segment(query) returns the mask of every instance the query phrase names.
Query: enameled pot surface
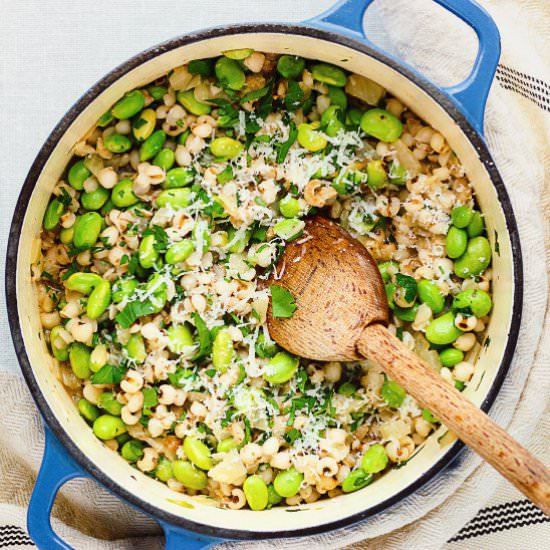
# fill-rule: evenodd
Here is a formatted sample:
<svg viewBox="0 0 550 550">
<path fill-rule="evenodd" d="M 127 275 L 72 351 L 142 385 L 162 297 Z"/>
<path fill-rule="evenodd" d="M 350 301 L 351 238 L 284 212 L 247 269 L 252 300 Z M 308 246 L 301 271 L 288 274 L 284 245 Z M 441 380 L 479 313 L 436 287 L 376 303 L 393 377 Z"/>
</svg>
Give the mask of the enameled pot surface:
<svg viewBox="0 0 550 550">
<path fill-rule="evenodd" d="M 494 298 L 495 306 L 475 376 L 465 393 L 486 412 L 495 399 L 512 358 L 520 322 L 522 293 L 521 256 L 516 224 L 506 191 L 484 142 L 452 101 L 436 87 L 369 46 L 338 34 L 297 25 L 240 25 L 200 32 L 175 39 L 142 53 L 116 69 L 91 89 L 67 114 L 50 136 L 38 156 L 24 184 L 16 209 L 10 234 L 6 281 L 12 334 L 24 375 L 41 412 L 49 426 L 76 462 L 113 492 L 157 518 L 205 534 L 222 538 L 245 539 L 302 536 L 342 527 L 384 510 L 413 492 L 440 472 L 455 458 L 462 447 L 459 442 L 450 443 L 444 428 L 440 428 L 405 466 L 390 472 L 365 490 L 299 507 L 300 512 L 281 508 L 261 512 L 222 510 L 205 499 L 201 501 L 176 493 L 133 468 L 94 437 L 59 381 L 55 379 L 40 324 L 29 267 L 39 250 L 39 237 L 43 214 L 53 187 L 62 174 L 74 145 L 112 104 L 127 91 L 148 82 L 191 59 L 215 56 L 226 50 L 245 47 L 277 53 L 291 53 L 336 64 L 377 81 L 443 134 L 456 152 L 473 184 L 486 219 L 488 233 L 493 249 Z"/>
</svg>

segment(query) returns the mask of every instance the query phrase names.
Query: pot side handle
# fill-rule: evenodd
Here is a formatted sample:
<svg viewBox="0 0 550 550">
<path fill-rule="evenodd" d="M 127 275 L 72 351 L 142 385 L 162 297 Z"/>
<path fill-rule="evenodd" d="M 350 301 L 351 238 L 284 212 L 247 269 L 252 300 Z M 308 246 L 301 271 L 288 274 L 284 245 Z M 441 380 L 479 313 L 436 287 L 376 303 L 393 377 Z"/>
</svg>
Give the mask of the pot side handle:
<svg viewBox="0 0 550 550">
<path fill-rule="evenodd" d="M 27 512 L 27 527 L 30 537 L 39 549 L 50 550 L 72 550 L 71 546 L 61 539 L 52 529 L 50 515 L 55 498 L 62 485 L 74 478 L 89 476 L 73 460 L 45 424 L 45 448 L 41 466 L 32 493 Z"/>
<path fill-rule="evenodd" d="M 205 550 L 223 542 L 227 542 L 226 540 L 200 536 L 185 529 L 163 522 L 159 522 L 164 532 L 165 538 L 165 550 Z"/>
<path fill-rule="evenodd" d="M 487 98 L 497 66 L 501 51 L 499 31 L 491 16 L 473 0 L 433 0 L 438 4 L 457 16 L 470 26 L 476 33 L 479 43 L 477 55 L 469 76 L 459 84 L 441 89 L 458 105 L 469 121 L 479 133 L 483 135 L 483 120 Z M 367 9 L 374 0 L 339 0 L 336 4 L 323 13 L 305 22 L 310 25 L 346 35 L 352 38 L 368 42 L 371 47 L 378 48 L 370 42 L 363 29 L 363 17 Z M 402 64 L 395 56 L 385 53 Z M 417 72 L 409 66 L 412 71 Z"/>
</svg>

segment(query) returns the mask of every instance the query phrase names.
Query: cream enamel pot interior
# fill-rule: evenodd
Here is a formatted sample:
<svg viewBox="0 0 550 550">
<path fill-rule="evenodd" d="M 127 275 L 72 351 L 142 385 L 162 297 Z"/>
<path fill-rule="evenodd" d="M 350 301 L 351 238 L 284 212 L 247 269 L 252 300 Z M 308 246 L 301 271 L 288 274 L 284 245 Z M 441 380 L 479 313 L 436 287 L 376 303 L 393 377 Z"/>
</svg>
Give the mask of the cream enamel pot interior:
<svg viewBox="0 0 550 550">
<path fill-rule="evenodd" d="M 461 442 L 449 442 L 442 426 L 404 466 L 388 473 L 364 490 L 302 506 L 298 514 L 281 507 L 256 513 L 248 510 L 229 511 L 175 492 L 128 465 L 120 456 L 106 447 L 94 436 L 59 381 L 54 377 L 41 326 L 29 267 L 38 252 L 42 218 L 52 189 L 65 170 L 75 143 L 94 125 L 97 118 L 128 90 L 144 85 L 177 66 L 197 58 L 213 57 L 231 49 L 249 47 L 262 51 L 295 54 L 332 63 L 374 79 L 444 134 L 460 159 L 472 181 L 485 218 L 494 253 L 494 310 L 474 378 L 465 394 L 484 410 L 488 410 L 499 390 L 511 360 L 520 323 L 522 292 L 521 250 L 512 210 L 504 186 L 481 136 L 485 100 L 499 55 L 498 31 L 486 13 L 469 0 L 437 0 L 474 27 L 480 39 L 480 51 L 471 77 L 460 87 L 443 91 L 397 60 L 379 51 L 363 37 L 361 28 L 362 14 L 372 0 L 346 0 L 316 19 L 302 25 L 270 24 L 229 26 L 183 36 L 146 51 L 114 70 L 85 94 L 56 127 L 41 150 L 25 182 L 14 215 L 9 243 L 6 284 L 12 334 L 23 373 L 46 423 L 46 451 L 29 510 L 29 533 L 41 548 L 71 548 L 52 532 L 49 522 L 50 509 L 59 486 L 73 477 L 91 476 L 114 493 L 158 520 L 167 534 L 167 548 L 199 548 L 223 539 L 255 539 L 301 536 L 339 528 L 381 512 L 408 495 L 442 471 L 455 458 L 462 447 Z"/>
</svg>

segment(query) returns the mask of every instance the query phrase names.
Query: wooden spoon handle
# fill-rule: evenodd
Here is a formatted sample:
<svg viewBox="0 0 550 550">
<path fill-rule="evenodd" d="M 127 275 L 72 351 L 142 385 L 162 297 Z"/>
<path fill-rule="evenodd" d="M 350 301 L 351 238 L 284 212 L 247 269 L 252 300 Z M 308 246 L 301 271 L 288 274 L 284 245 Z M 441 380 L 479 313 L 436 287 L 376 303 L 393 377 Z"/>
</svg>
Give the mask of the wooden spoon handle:
<svg viewBox="0 0 550 550">
<path fill-rule="evenodd" d="M 374 324 L 367 327 L 361 336 L 357 348 L 362 355 L 377 363 L 390 377 L 402 386 L 423 406 L 429 409 L 439 420 L 511 482 L 537 506 L 546 514 L 550 516 L 550 472 L 544 465 L 466 398 L 392 334 L 382 324 Z"/>
</svg>

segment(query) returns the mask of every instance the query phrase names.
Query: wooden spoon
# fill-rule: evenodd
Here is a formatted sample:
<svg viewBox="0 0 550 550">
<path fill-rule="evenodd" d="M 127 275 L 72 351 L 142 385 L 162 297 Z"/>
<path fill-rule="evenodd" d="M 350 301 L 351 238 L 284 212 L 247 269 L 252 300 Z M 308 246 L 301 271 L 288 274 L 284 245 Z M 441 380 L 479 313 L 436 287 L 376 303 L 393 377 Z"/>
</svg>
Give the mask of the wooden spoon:
<svg viewBox="0 0 550 550">
<path fill-rule="evenodd" d="M 407 347 L 387 329 L 389 314 L 384 286 L 376 263 L 364 246 L 333 222 L 319 216 L 307 220 L 305 229 L 306 237 L 289 243 L 277 266 L 278 280 L 272 275 L 269 282 L 286 288 L 294 296 L 297 308 L 291 318 L 274 318 L 270 305 L 267 320 L 271 337 L 283 348 L 296 355 L 319 361 L 347 361 L 367 358 L 376 363 L 422 405 L 510 481 L 546 514 L 550 516 L 550 472 L 546 467 Z"/>
</svg>

